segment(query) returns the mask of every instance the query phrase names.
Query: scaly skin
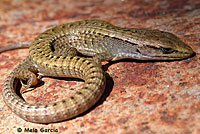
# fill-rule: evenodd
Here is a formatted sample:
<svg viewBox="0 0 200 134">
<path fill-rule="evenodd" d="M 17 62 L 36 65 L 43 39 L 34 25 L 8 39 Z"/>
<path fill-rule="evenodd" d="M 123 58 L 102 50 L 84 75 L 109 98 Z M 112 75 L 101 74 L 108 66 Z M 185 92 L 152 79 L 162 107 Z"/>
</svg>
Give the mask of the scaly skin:
<svg viewBox="0 0 200 134">
<path fill-rule="evenodd" d="M 85 111 L 97 102 L 100 97 L 103 93 L 105 88 L 105 77 L 101 68 L 100 67 L 101 60 L 114 60 L 124 58 L 131 58 L 141 60 L 172 60 L 188 58 L 194 53 L 191 48 L 180 40 L 173 34 L 156 30 L 120 28 L 104 21 L 98 20 L 87 20 L 61 25 L 48 30 L 39 35 L 30 45 L 29 50 L 29 56 L 13 70 L 6 80 L 3 87 L 3 95 L 5 103 L 11 108 L 11 110 L 25 120 L 37 123 L 47 123 L 61 121 L 76 116 Z M 25 90 L 30 87 L 37 84 L 37 79 L 36 74 L 44 76 L 73 77 L 78 77 L 85 80 L 84 87 L 73 96 L 65 99 L 61 101 L 46 105 L 33 105 L 29 104 L 16 95 L 16 85 L 19 80 L 28 81 L 23 86 Z M 78 53 L 93 57 L 94 61 L 88 60 L 82 57 L 77 56 Z M 6 49 L 0 49 L 0 52 L 11 49 L 23 47 L 28 47 L 29 45 L 18 46 L 12 46 Z"/>
<path fill-rule="evenodd" d="M 46 123 L 55 122 L 70 118 L 80 114 L 88 109 L 96 103 L 99 99 L 103 93 L 105 88 L 105 77 L 101 68 L 94 62 L 78 56 L 72 57 L 73 56 L 68 56 L 63 59 L 63 63 L 58 65 L 56 61 L 52 61 L 51 64 L 52 66 L 57 65 L 58 68 L 62 68 L 63 72 L 65 76 L 77 77 L 81 78 L 85 80 L 83 87 L 71 97 L 63 100 L 46 105 L 33 105 L 26 102 L 16 94 L 16 84 L 18 83 L 18 79 L 30 80 L 31 85 L 37 84 L 37 80 L 34 73 L 38 73 L 37 68 L 32 66 L 33 64 L 28 57 L 12 71 L 5 81 L 2 92 L 5 103 L 10 107 L 13 112 L 22 118 L 27 121 L 38 123 Z"/>
</svg>

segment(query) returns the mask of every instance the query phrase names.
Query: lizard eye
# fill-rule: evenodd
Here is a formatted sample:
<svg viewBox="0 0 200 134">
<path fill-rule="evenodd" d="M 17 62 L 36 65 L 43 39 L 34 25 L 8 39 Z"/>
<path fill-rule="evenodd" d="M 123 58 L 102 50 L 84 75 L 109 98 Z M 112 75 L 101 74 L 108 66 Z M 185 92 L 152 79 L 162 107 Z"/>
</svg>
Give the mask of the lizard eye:
<svg viewBox="0 0 200 134">
<path fill-rule="evenodd" d="M 169 54 L 174 52 L 175 51 L 171 48 L 166 48 L 160 47 L 160 48 L 164 55 L 165 54 Z"/>
</svg>

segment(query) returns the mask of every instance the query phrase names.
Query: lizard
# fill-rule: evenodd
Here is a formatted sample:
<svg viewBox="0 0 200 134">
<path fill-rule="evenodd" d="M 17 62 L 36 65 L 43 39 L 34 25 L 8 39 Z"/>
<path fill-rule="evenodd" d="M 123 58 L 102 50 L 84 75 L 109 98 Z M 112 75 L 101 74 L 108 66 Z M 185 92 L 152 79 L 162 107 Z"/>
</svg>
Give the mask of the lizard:
<svg viewBox="0 0 200 134">
<path fill-rule="evenodd" d="M 29 47 L 29 56 L 12 71 L 5 81 L 2 90 L 4 101 L 11 110 L 26 121 L 37 123 L 47 123 L 56 122 L 72 118 L 87 110 L 97 102 L 102 95 L 105 89 L 105 76 L 101 66 L 101 61 L 112 61 L 124 58 L 129 58 L 139 60 L 177 60 L 190 58 L 194 53 L 193 49 L 178 38 L 178 37 L 171 33 L 162 31 L 137 28 L 128 28 L 116 26 L 108 22 L 101 20 L 84 20 L 75 22 L 59 25 L 47 30 L 39 35 L 29 44 L 14 45 L 3 48 L 0 49 L 0 53 L 9 50 L 18 48 Z M 16 85 L 20 80 L 25 91 L 32 86 L 36 85 L 41 76 L 73 77 L 79 77 L 86 81 L 81 89 L 71 97 L 64 99 L 60 101 L 51 103 L 47 105 L 34 105 L 26 102 L 16 94 Z M 92 60 L 86 59 L 78 54 L 89 56 L 92 56 Z"/>
</svg>

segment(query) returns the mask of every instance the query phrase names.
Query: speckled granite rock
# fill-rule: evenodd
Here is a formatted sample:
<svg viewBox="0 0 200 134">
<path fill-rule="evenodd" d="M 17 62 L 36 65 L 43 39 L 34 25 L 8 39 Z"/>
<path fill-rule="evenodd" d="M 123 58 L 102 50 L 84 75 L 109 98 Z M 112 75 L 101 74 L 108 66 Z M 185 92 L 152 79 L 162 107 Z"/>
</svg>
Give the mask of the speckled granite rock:
<svg viewBox="0 0 200 134">
<path fill-rule="evenodd" d="M 137 27 L 162 30 L 174 33 L 195 50 L 196 56 L 186 60 L 170 62 L 140 62 L 132 60 L 123 60 L 115 62 L 111 64 L 105 62 L 109 76 L 107 76 L 107 84 L 106 91 L 100 102 L 90 110 L 76 118 L 62 122 L 49 124 L 47 125 L 30 123 L 23 120 L 10 111 L 3 101 L 1 94 L 0 97 L 0 133 L 16 133 L 19 131 L 25 132 L 29 131 L 42 133 L 45 131 L 57 133 L 86 134 L 90 133 L 95 134 L 137 134 L 141 133 L 148 134 L 196 134 L 200 133 L 200 41 L 200 2 L 197 0 L 147 0 L 143 1 L 139 0 L 75 0 L 48 0 L 44 1 L 40 0 L 29 1 L 25 0 L 2 0 L 0 3 L 0 47 L 6 46 L 10 44 L 27 41 L 31 41 L 39 34 L 45 30 L 56 25 L 79 20 L 90 19 L 102 19 L 110 22 L 116 25 L 128 27 Z M 63 79 L 43 78 L 44 83 L 36 89 L 23 95 L 28 103 L 39 104 L 52 102 L 68 96 L 80 88 L 79 87 L 84 83 L 80 81 L 73 81 L 70 79 Z M 0 93 L 4 80 L 13 69 L 15 65 L 21 62 L 28 54 L 28 49 L 21 49 L 7 52 L 0 54 Z"/>
</svg>

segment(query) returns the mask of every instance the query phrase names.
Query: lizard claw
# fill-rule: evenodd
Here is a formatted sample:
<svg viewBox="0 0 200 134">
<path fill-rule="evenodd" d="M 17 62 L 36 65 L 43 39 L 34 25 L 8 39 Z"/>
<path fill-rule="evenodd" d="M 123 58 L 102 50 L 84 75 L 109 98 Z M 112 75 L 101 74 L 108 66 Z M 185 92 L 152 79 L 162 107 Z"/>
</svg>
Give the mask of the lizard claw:
<svg viewBox="0 0 200 134">
<path fill-rule="evenodd" d="M 20 91 L 21 95 L 22 94 L 26 92 L 32 91 L 34 88 L 27 88 L 26 85 L 23 85 Z"/>
<path fill-rule="evenodd" d="M 32 90 L 35 88 L 31 88 L 29 87 L 37 85 L 38 81 L 38 79 L 35 74 L 31 74 L 33 75 L 30 75 L 30 77 L 27 82 L 28 83 L 24 83 L 21 79 L 20 81 L 22 85 L 22 87 L 20 91 L 21 94 L 24 94 L 22 93 L 27 92 Z M 41 79 L 42 75 L 39 74 L 38 78 L 39 76 Z"/>
</svg>

